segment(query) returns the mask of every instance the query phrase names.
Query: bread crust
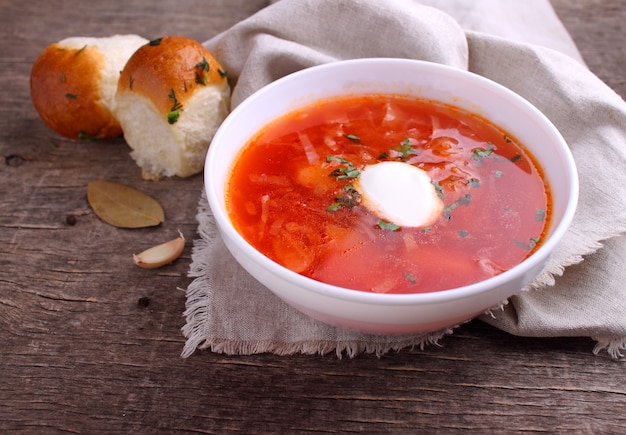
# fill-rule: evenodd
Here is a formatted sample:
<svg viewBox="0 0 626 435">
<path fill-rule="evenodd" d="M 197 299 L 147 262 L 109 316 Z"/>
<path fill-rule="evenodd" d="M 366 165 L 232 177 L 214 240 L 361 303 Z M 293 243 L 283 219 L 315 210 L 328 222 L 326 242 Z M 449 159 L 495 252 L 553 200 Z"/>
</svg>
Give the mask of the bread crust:
<svg viewBox="0 0 626 435">
<path fill-rule="evenodd" d="M 171 113 L 177 111 L 184 111 L 185 104 L 197 89 L 206 86 L 225 83 L 227 78 L 219 63 L 205 47 L 197 41 L 186 37 L 178 36 L 167 36 L 151 41 L 137 50 L 129 60 L 122 72 L 118 84 L 118 95 L 125 92 L 134 92 L 151 100 L 159 112 L 166 117 L 170 114 L 169 123 L 175 123 Z"/>
<path fill-rule="evenodd" d="M 105 57 L 96 46 L 87 45 L 78 49 L 63 46 L 57 42 L 46 47 L 34 62 L 31 72 L 30 82 L 31 96 L 35 108 L 43 120 L 51 129 L 64 136 L 75 139 L 98 139 L 122 135 L 121 126 L 108 108 L 103 104 L 100 82 L 105 61 Z"/>
</svg>

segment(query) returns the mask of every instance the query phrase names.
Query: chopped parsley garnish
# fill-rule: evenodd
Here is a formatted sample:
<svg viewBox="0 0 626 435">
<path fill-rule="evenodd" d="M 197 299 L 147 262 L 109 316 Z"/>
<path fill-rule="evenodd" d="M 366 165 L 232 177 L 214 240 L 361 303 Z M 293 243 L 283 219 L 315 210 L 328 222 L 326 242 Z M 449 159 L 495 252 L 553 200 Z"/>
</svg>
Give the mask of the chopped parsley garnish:
<svg viewBox="0 0 626 435">
<path fill-rule="evenodd" d="M 209 72 L 209 64 L 205 57 L 203 57 L 201 62 L 200 62 L 197 64 L 196 65 L 197 68 L 201 69 L 205 72 Z"/>
<path fill-rule="evenodd" d="M 196 68 L 200 69 L 201 71 L 200 73 L 196 72 L 196 83 L 199 84 L 207 86 L 208 82 L 209 64 L 205 57 L 203 57 L 201 63 L 200 61 L 197 65 L 196 63 Z"/>
<path fill-rule="evenodd" d="M 482 165 L 484 159 L 492 155 L 495 149 L 495 146 L 490 142 L 487 143 L 487 147 L 488 148 L 484 149 L 479 148 L 472 151 L 472 156 L 476 161 L 478 168 Z"/>
<path fill-rule="evenodd" d="M 471 194 L 467 194 L 460 198 L 456 201 L 444 207 L 444 215 L 447 220 L 450 220 L 452 211 L 458 207 L 460 205 L 465 205 L 463 206 L 469 205 L 469 204 L 471 200 L 472 196 Z"/>
<path fill-rule="evenodd" d="M 361 139 L 357 135 L 351 134 L 346 134 L 343 136 L 354 143 L 361 144 Z"/>
<path fill-rule="evenodd" d="M 66 96 L 64 97 L 71 99 L 77 99 L 79 95 L 68 93 L 64 95 Z"/>
<path fill-rule="evenodd" d="M 218 69 L 218 71 L 219 75 L 223 78 L 226 78 L 227 76 L 227 72 L 220 69 Z"/>
<path fill-rule="evenodd" d="M 514 244 L 522 248 L 530 251 L 531 250 L 536 246 L 540 239 L 539 238 L 531 237 L 528 244 L 518 240 L 514 239 L 512 241 Z"/>
<path fill-rule="evenodd" d="M 157 46 L 161 44 L 162 38 L 156 38 L 158 39 L 151 40 L 149 43 L 150 46 Z"/>
<path fill-rule="evenodd" d="M 498 170 L 494 171 L 494 175 L 497 179 L 498 178 L 502 177 L 503 173 L 501 170 Z"/>
<path fill-rule="evenodd" d="M 134 79 L 131 74 L 129 77 L 129 89 L 132 90 L 134 82 Z"/>
<path fill-rule="evenodd" d="M 469 234 L 469 232 L 468 231 L 460 230 L 457 232 L 460 237 L 463 238 L 467 237 Z"/>
<path fill-rule="evenodd" d="M 411 284 L 415 284 L 416 282 L 416 280 L 413 274 L 409 272 L 405 272 L 404 274 L 404 278 Z"/>
<path fill-rule="evenodd" d="M 544 221 L 546 217 L 546 210 L 542 208 L 538 208 L 536 211 L 535 216 L 535 221 L 538 222 Z"/>
<path fill-rule="evenodd" d="M 360 203 L 361 197 L 357 190 L 351 185 L 344 185 L 343 190 L 344 194 L 335 198 L 335 201 L 327 207 L 327 211 L 332 212 L 337 211 L 343 207 L 351 208 Z M 360 173 L 350 161 L 336 156 L 327 156 L 326 161 L 329 162 L 337 162 L 345 166 L 334 169 L 328 176 L 336 178 L 339 180 L 351 180 L 359 177 Z"/>
<path fill-rule="evenodd" d="M 476 188 L 480 187 L 480 180 L 475 178 L 472 178 L 467 181 L 467 185 L 471 187 Z"/>
<path fill-rule="evenodd" d="M 511 138 L 510 140 L 506 134 L 504 134 L 503 137 L 506 143 L 510 143 L 512 142 Z"/>
<path fill-rule="evenodd" d="M 516 154 L 516 155 L 510 158 L 509 160 L 514 163 L 522 159 L 522 156 L 520 154 Z"/>
<path fill-rule="evenodd" d="M 176 123 L 179 117 L 182 110 L 182 104 L 177 100 L 174 89 L 172 88 L 169 93 L 168 97 L 173 103 L 172 107 L 167 115 L 168 124 L 172 124 Z"/>
<path fill-rule="evenodd" d="M 377 160 L 385 160 L 389 158 L 389 153 L 387 152 L 382 152 L 377 158 Z"/>
<path fill-rule="evenodd" d="M 170 111 L 167 115 L 167 119 L 169 124 L 173 124 L 177 122 L 180 115 L 180 110 L 172 110 L 174 111 Z"/>
<path fill-rule="evenodd" d="M 357 205 L 361 200 L 361 196 L 352 185 L 348 185 L 343 187 L 344 195 L 335 198 L 335 201 L 327 207 L 327 211 L 331 212 L 335 212 L 342 208 L 342 207 L 346 207 L 350 209 Z"/>
<path fill-rule="evenodd" d="M 387 160 L 391 158 L 399 160 L 403 162 L 407 160 L 412 156 L 418 155 L 420 154 L 420 150 L 412 146 L 408 137 L 405 137 L 400 143 L 397 147 L 381 153 L 377 158 L 377 160 Z"/>
<path fill-rule="evenodd" d="M 444 194 L 442 186 L 440 185 L 438 181 L 431 181 L 432 186 L 433 185 L 438 196 L 441 200 L 444 200 Z"/>
<path fill-rule="evenodd" d="M 87 46 L 88 45 L 84 45 L 83 47 L 77 50 L 74 54 L 75 56 L 81 53 Z"/>
<path fill-rule="evenodd" d="M 385 221 L 381 219 L 378 222 L 378 227 L 384 230 L 391 231 L 396 231 L 400 229 L 400 226 L 394 223 Z"/>
<path fill-rule="evenodd" d="M 328 206 L 327 209 L 328 212 L 335 212 L 339 210 L 342 206 L 342 204 L 337 201 L 335 201 Z"/>
<path fill-rule="evenodd" d="M 352 163 L 345 159 L 339 157 L 333 156 L 328 156 L 326 159 L 327 162 L 335 161 L 347 166 L 334 169 L 328 176 L 333 177 L 339 179 L 343 179 L 358 178 L 360 175 L 360 171 L 358 171 Z"/>
<path fill-rule="evenodd" d="M 418 155 L 420 150 L 413 148 L 408 137 L 404 139 L 396 149 L 396 151 L 400 154 L 400 158 L 403 162 L 407 160 L 413 155 Z"/>
</svg>

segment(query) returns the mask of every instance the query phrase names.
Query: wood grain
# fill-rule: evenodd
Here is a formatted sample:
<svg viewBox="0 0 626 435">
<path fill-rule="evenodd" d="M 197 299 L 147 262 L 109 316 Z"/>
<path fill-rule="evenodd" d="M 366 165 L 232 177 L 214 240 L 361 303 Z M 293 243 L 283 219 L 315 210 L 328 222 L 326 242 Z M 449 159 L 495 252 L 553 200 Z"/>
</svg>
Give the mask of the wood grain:
<svg viewBox="0 0 626 435">
<path fill-rule="evenodd" d="M 407 350 L 378 358 L 372 355 L 339 359 L 335 356 L 225 356 L 204 351 L 182 361 L 184 296 L 192 242 L 197 227 L 195 215 L 203 178 L 143 182 L 123 140 L 84 144 L 59 138 L 43 125 L 30 103 L 28 80 L 31 64 L 44 45 L 71 35 L 103 36 L 115 33 L 138 33 L 148 38 L 179 33 L 204 41 L 265 6 L 266 1 L 252 0 L 83 2 L 78 0 L 0 2 L 0 79 L 3 91 L 0 111 L 0 433 L 113 433 L 117 434 L 355 432 L 380 433 L 505 433 L 623 433 L 626 426 L 624 364 L 591 353 L 593 341 L 583 338 L 541 339 L 513 337 L 479 322 L 471 322 L 441 342 L 441 347 Z M 555 8 L 575 39 L 589 67 L 622 96 L 626 95 L 624 4 L 618 0 L 554 0 Z M 160 228 L 121 230 L 102 223 L 91 211 L 85 199 L 87 182 L 103 179 L 129 184 L 155 197 L 163 206 L 167 220 Z M 175 237 L 179 228 L 188 240 L 184 255 L 172 265 L 155 271 L 139 269 L 132 263 L 132 253 Z"/>
</svg>

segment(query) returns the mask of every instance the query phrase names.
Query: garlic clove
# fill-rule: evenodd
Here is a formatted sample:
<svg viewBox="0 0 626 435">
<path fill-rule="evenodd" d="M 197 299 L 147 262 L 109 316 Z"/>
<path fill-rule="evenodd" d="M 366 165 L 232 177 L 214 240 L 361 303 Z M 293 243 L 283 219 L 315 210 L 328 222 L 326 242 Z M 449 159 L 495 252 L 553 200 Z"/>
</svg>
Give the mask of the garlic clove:
<svg viewBox="0 0 626 435">
<path fill-rule="evenodd" d="M 184 249 L 185 241 L 183 234 L 179 231 L 179 236 L 177 238 L 150 248 L 138 254 L 133 254 L 133 260 L 137 266 L 148 269 L 158 268 L 174 261 L 181 255 Z"/>
</svg>

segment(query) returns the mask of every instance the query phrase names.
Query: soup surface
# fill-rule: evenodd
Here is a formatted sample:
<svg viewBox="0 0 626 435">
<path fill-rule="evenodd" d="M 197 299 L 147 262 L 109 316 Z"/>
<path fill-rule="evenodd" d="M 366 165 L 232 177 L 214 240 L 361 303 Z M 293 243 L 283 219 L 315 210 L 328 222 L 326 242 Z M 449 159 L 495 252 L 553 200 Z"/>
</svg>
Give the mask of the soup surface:
<svg viewBox="0 0 626 435">
<path fill-rule="evenodd" d="M 514 138 L 482 118 L 454 107 L 397 95 L 367 95 L 335 98 L 321 101 L 297 110 L 267 125 L 244 147 L 233 167 L 227 189 L 227 205 L 232 222 L 243 237 L 267 257 L 296 272 L 320 281 L 356 290 L 388 293 L 416 293 L 437 291 L 467 285 L 496 275 L 518 264 L 538 247 L 547 228 L 550 209 L 549 192 L 533 159 Z M 363 204 L 363 196 L 355 187 L 364 168 L 386 161 L 403 162 L 424 170 L 443 206 L 435 221 L 420 227 L 399 225 L 374 213 Z M 384 187 L 409 202 L 415 197 L 412 188 L 399 184 Z"/>
</svg>

